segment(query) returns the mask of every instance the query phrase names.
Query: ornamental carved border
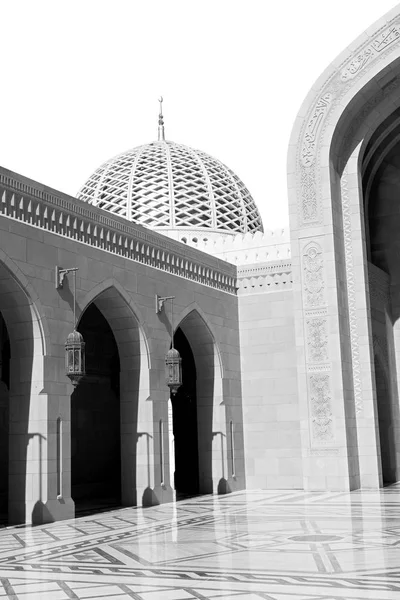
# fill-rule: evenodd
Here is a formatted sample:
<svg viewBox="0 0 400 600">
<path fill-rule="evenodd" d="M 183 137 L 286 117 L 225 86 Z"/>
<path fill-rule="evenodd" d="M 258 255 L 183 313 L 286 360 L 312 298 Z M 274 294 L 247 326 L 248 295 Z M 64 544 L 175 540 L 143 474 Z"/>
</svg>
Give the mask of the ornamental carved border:
<svg viewBox="0 0 400 600">
<path fill-rule="evenodd" d="M 348 185 L 348 173 L 346 168 L 341 179 L 341 192 L 343 223 L 345 262 L 347 289 L 347 295 L 349 318 L 350 337 L 354 398 L 356 414 L 359 414 L 363 409 L 363 404 L 359 345 L 355 279 L 354 272 L 353 247 L 352 231 L 351 212 Z"/>
<path fill-rule="evenodd" d="M 302 228 L 323 224 L 323 217 L 321 199 L 321 187 L 319 163 L 321 146 L 320 142 L 323 138 L 326 128 L 329 123 L 329 116 L 352 86 L 372 68 L 378 59 L 390 55 L 400 44 L 400 16 L 396 16 L 387 24 L 379 29 L 372 40 L 368 40 L 362 44 L 330 74 L 321 87 L 314 103 L 310 108 L 299 135 L 297 147 L 297 165 L 298 225 Z M 400 82 L 395 81 L 385 90 L 377 92 L 377 98 L 369 101 L 366 114 L 363 110 L 357 117 L 357 124 L 352 125 L 359 127 L 362 121 L 384 95 L 388 95 Z M 346 147 L 352 142 L 346 139 Z"/>
</svg>

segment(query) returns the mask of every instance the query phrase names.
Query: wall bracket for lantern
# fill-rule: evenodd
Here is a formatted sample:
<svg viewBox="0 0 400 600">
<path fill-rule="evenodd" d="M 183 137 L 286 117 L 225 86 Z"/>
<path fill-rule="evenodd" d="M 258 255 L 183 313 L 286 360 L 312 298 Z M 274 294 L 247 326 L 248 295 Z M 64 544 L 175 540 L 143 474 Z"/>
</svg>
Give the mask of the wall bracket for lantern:
<svg viewBox="0 0 400 600">
<path fill-rule="evenodd" d="M 56 266 L 55 269 L 55 285 L 56 289 L 60 289 L 64 287 L 63 286 L 64 280 L 66 275 L 71 272 L 75 272 L 79 270 L 78 268 L 69 268 L 65 269 L 58 266 Z"/>
<path fill-rule="evenodd" d="M 77 324 L 76 317 L 76 272 L 80 269 L 76 268 L 63 268 L 56 266 L 55 271 L 55 285 L 57 290 L 63 287 L 65 276 L 72 272 L 74 274 L 73 285 L 73 308 L 74 330 L 68 336 L 65 345 L 65 373 L 75 387 L 85 374 L 85 343 L 82 335 L 76 329 Z"/>
<path fill-rule="evenodd" d="M 172 300 L 176 297 L 174 296 L 162 297 L 158 295 L 156 295 L 155 300 L 156 314 L 161 313 L 164 307 L 164 303 L 168 300 Z"/>
<path fill-rule="evenodd" d="M 182 384 L 182 367 L 181 365 L 182 361 L 179 352 L 174 347 L 174 336 L 173 313 L 173 301 L 175 296 L 162 297 L 157 294 L 155 298 L 156 302 L 156 313 L 161 313 L 167 300 L 171 300 L 171 348 L 167 353 L 165 357 L 166 377 L 166 382 L 172 395 L 175 395 Z"/>
</svg>

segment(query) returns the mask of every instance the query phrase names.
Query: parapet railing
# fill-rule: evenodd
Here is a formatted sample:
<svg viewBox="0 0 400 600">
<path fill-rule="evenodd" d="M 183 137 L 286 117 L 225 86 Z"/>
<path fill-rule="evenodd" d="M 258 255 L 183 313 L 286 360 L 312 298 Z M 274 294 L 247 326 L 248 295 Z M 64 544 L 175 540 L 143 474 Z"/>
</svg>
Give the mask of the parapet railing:
<svg viewBox="0 0 400 600">
<path fill-rule="evenodd" d="M 0 174 L 0 215 L 100 249 L 137 262 L 231 294 L 236 294 L 236 266 L 186 246 L 182 250 L 182 245 L 161 235 L 150 232 L 141 226 L 132 224 L 117 216 L 111 216 L 104 211 L 67 195 L 32 181 L 14 173 L 1 169 Z"/>
</svg>

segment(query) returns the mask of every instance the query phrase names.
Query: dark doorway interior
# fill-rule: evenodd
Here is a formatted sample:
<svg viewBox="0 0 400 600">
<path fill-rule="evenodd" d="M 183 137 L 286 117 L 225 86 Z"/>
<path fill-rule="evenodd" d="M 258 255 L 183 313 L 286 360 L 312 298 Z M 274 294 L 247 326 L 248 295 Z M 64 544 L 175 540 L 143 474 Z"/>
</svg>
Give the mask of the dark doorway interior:
<svg viewBox="0 0 400 600">
<path fill-rule="evenodd" d="M 175 444 L 175 487 L 177 498 L 199 494 L 199 471 L 196 392 L 196 370 L 194 358 L 190 345 L 182 330 L 179 327 L 174 336 L 174 345 L 181 355 L 183 382 L 176 395 L 172 396 L 173 418 L 173 429 Z"/>
<path fill-rule="evenodd" d="M 82 316 L 78 329 L 83 336 L 85 342 L 86 366 L 86 375 L 72 395 L 71 404 L 71 444 L 72 494 L 78 513 L 96 511 L 121 504 L 121 471 L 120 426 L 119 376 L 120 370 L 118 348 L 109 324 L 95 305 L 91 304 Z"/>
<path fill-rule="evenodd" d="M 377 399 L 378 415 L 379 430 L 381 453 L 382 475 L 384 485 L 396 483 L 397 479 L 396 475 L 397 471 L 396 448 L 394 436 L 395 432 L 393 425 L 394 419 L 392 412 L 390 393 L 385 371 L 380 360 L 375 356 L 375 372 Z"/>
<path fill-rule="evenodd" d="M 8 507 L 8 475 L 9 453 L 9 398 L 10 376 L 10 342 L 6 326 L 3 318 L 0 312 L 0 522 L 7 523 Z"/>
</svg>

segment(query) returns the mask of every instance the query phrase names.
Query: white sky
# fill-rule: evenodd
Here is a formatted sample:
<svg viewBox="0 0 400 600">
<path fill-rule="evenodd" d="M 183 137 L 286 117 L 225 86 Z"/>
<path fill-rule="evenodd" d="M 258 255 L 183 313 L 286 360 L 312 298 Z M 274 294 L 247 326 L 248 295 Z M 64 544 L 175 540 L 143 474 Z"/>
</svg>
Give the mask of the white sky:
<svg viewBox="0 0 400 600">
<path fill-rule="evenodd" d="M 26 0 L 0 0 L 0 62 L 1 94 L 0 165 L 74 196 L 95 168 L 108 158 L 135 146 L 153 141 L 157 137 L 158 95 L 163 95 L 167 139 L 200 149 L 220 159 L 236 172 L 248 187 L 261 211 L 265 229 L 287 225 L 286 156 L 291 128 L 302 101 L 315 80 L 334 58 L 365 29 L 398 3 L 393 0 L 338 0 L 323 3 L 319 0 L 106 0 Z"/>
</svg>

